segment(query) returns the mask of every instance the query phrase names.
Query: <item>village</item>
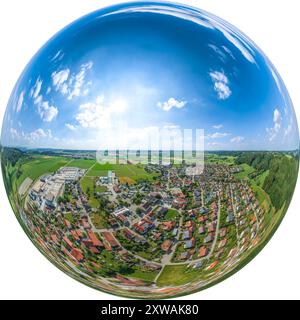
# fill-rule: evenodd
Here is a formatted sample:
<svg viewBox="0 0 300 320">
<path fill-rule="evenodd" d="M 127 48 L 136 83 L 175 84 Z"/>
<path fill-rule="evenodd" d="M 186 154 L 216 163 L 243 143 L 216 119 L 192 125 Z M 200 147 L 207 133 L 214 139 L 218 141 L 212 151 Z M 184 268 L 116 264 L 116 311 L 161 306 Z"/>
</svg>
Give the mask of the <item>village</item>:
<svg viewBox="0 0 300 320">
<path fill-rule="evenodd" d="M 144 169 L 148 172 L 159 172 L 159 179 L 152 181 L 140 180 L 133 184 L 121 183 L 113 170 L 108 170 L 107 174 L 96 178 L 94 191 L 87 189 L 83 191 L 80 182 L 87 174 L 87 170 L 66 166 L 61 168 L 52 174 L 44 175 L 34 183 L 26 198 L 22 218 L 39 245 L 55 260 L 59 261 L 62 269 L 70 268 L 82 277 L 100 279 L 104 282 L 103 286 L 127 286 L 133 290 L 137 287 L 142 287 L 145 291 L 153 292 L 158 288 L 166 268 L 183 267 L 189 270 L 198 270 L 198 281 L 210 281 L 212 271 L 217 270 L 220 275 L 237 263 L 242 253 L 256 245 L 264 229 L 264 213 L 248 181 L 235 179 L 234 174 L 239 171 L 238 167 L 224 164 L 208 165 L 200 176 L 185 176 L 185 166 L 149 165 Z M 92 191 L 99 204 L 96 208 L 91 206 L 89 201 Z"/>
</svg>

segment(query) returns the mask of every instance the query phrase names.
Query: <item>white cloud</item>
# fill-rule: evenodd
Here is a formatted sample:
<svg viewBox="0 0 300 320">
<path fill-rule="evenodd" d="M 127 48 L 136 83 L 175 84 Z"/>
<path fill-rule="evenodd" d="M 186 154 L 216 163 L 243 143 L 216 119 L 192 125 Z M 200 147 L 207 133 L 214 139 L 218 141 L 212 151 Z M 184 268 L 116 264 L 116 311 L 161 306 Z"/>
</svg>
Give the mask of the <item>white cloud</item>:
<svg viewBox="0 0 300 320">
<path fill-rule="evenodd" d="M 52 105 L 50 105 L 49 101 L 44 100 L 43 96 L 40 93 L 42 85 L 42 81 L 39 77 L 35 84 L 32 88 L 30 92 L 30 96 L 33 100 L 33 102 L 37 107 L 37 111 L 43 121 L 48 122 L 50 122 L 57 116 L 58 112 L 58 108 Z M 58 86 L 63 83 L 64 76 L 62 74 L 58 73 L 54 75 L 52 73 L 52 77 L 53 83 L 55 83 L 57 87 Z"/>
<path fill-rule="evenodd" d="M 30 142 L 33 142 L 42 138 L 46 138 L 48 135 L 43 129 L 39 128 L 40 129 L 37 129 L 29 133 L 25 134 L 24 138 Z"/>
<path fill-rule="evenodd" d="M 280 111 L 276 108 L 273 113 L 273 122 L 274 124 L 272 128 L 267 128 L 266 130 L 269 135 L 269 140 L 270 142 L 274 140 L 277 136 L 281 128 L 281 125 L 282 119 Z"/>
<path fill-rule="evenodd" d="M 248 61 L 254 64 L 256 64 L 255 57 L 255 53 L 254 51 L 248 43 L 244 40 L 242 36 L 238 35 L 236 32 L 232 32 L 231 28 L 226 24 L 218 21 L 217 20 L 210 17 L 206 17 L 212 25 L 218 30 L 223 33 L 223 34 L 227 40 L 235 46 Z"/>
<path fill-rule="evenodd" d="M 52 138 L 52 135 L 51 130 L 46 130 L 46 131 L 41 128 L 40 128 L 28 133 L 26 133 L 22 132 L 22 139 L 23 139 L 28 142 L 32 144 L 33 143 L 41 139 L 45 139 Z"/>
<path fill-rule="evenodd" d="M 52 58 L 50 61 L 52 62 L 55 61 L 60 61 L 64 56 L 64 52 L 63 54 L 62 50 L 59 50 Z"/>
<path fill-rule="evenodd" d="M 201 16 L 196 12 L 190 9 L 187 13 L 187 8 L 181 9 L 177 7 L 178 8 L 173 8 L 169 7 L 168 9 L 161 7 L 159 9 L 155 8 L 151 8 L 151 4 L 146 8 L 139 8 L 139 12 L 143 12 L 144 11 L 148 13 L 151 12 L 157 14 L 166 13 L 170 16 L 172 16 L 189 21 L 209 29 L 214 29 L 214 27 L 209 21 L 207 18 Z M 103 17 L 105 16 L 109 16 L 118 14 L 123 13 L 127 13 L 130 11 L 134 13 L 135 9 L 120 9 L 115 11 L 104 14 Z"/>
<path fill-rule="evenodd" d="M 285 130 L 284 135 L 287 136 L 291 134 L 292 130 L 292 125 L 290 122 Z"/>
<path fill-rule="evenodd" d="M 16 107 L 16 111 L 19 112 L 21 111 L 24 99 L 24 97 L 25 91 L 23 90 L 20 95 L 18 99 L 18 101 Z"/>
<path fill-rule="evenodd" d="M 207 145 L 209 147 L 221 147 L 224 145 L 222 143 L 218 142 L 208 142 Z"/>
<path fill-rule="evenodd" d="M 227 54 L 234 60 L 236 60 L 236 59 L 231 50 L 225 46 L 222 46 L 222 47 Z"/>
<path fill-rule="evenodd" d="M 187 101 L 179 101 L 174 98 L 171 97 L 166 101 L 162 103 L 163 102 L 158 102 L 157 105 L 159 107 L 165 111 L 169 111 L 173 108 L 181 109 L 182 108 L 186 105 Z"/>
<path fill-rule="evenodd" d="M 235 143 L 239 143 L 245 140 L 245 138 L 241 136 L 235 136 L 237 137 L 233 137 L 230 141 L 230 142 Z"/>
<path fill-rule="evenodd" d="M 223 73 L 225 72 L 213 71 L 215 72 L 210 72 L 210 75 L 211 79 L 217 82 L 222 82 L 226 84 L 229 82 L 227 76 Z"/>
<path fill-rule="evenodd" d="M 29 96 L 33 98 L 34 99 L 36 99 L 38 96 L 40 92 L 42 85 L 42 80 L 39 78 L 37 78 L 35 85 L 31 88 Z"/>
<path fill-rule="evenodd" d="M 39 145 L 44 145 L 45 142 L 52 141 L 56 139 L 56 138 L 52 136 L 52 134 L 51 130 L 45 130 L 40 128 L 30 132 L 25 132 L 23 131 L 19 132 L 14 128 L 10 127 L 10 136 L 14 144 L 19 145 L 17 144 L 26 145 L 31 145 L 36 143 L 39 142 Z"/>
<path fill-rule="evenodd" d="M 209 44 L 208 47 L 214 51 L 217 55 L 220 60 L 225 64 L 228 58 L 229 57 L 234 60 L 236 60 L 236 59 L 231 50 L 227 47 L 223 45 L 224 46 L 219 47 L 213 44 Z"/>
<path fill-rule="evenodd" d="M 47 122 L 51 122 L 57 115 L 58 113 L 58 108 L 54 107 L 56 106 L 51 106 L 48 101 L 44 101 L 42 95 L 40 95 L 34 100 L 34 104 L 37 105 L 37 109 L 38 113 L 43 121 Z"/>
<path fill-rule="evenodd" d="M 35 138 L 46 137 L 47 135 L 44 130 L 40 128 L 41 129 L 38 129 L 30 133 L 30 136 L 35 139 Z"/>
<path fill-rule="evenodd" d="M 57 91 L 61 91 L 62 93 L 66 93 L 67 86 L 66 82 L 68 79 L 70 74 L 70 70 L 68 69 L 64 69 L 60 71 L 57 72 L 55 71 L 51 74 L 52 80 L 54 86 Z"/>
<path fill-rule="evenodd" d="M 223 126 L 222 124 L 217 124 L 219 125 L 214 125 L 212 126 L 213 128 L 218 130 L 224 127 Z"/>
<path fill-rule="evenodd" d="M 219 59 L 223 62 L 227 61 L 226 60 L 226 54 L 217 46 L 213 44 L 209 44 L 208 47 L 214 51 L 217 55 Z"/>
<path fill-rule="evenodd" d="M 56 91 L 60 91 L 63 95 L 67 95 L 67 99 L 70 100 L 81 95 L 87 95 L 89 91 L 89 87 L 91 86 L 92 82 L 90 81 L 85 84 L 86 72 L 92 68 L 93 63 L 91 61 L 81 65 L 78 73 L 72 73 L 71 75 L 70 69 L 66 68 L 57 72 L 56 71 L 52 73 L 52 81 Z"/>
<path fill-rule="evenodd" d="M 76 129 L 76 127 L 74 125 L 67 123 L 66 122 L 65 126 L 72 131 L 75 131 Z"/>
<path fill-rule="evenodd" d="M 50 122 L 56 117 L 58 113 L 58 109 L 54 106 L 49 105 L 49 102 L 47 101 L 43 101 L 42 103 L 38 105 L 38 112 L 42 120 L 46 122 Z"/>
<path fill-rule="evenodd" d="M 16 129 L 11 127 L 10 130 L 10 134 L 13 140 L 14 139 L 18 139 L 19 138 L 19 134 L 17 130 Z"/>
<path fill-rule="evenodd" d="M 54 106 L 50 105 L 48 101 L 44 101 L 42 95 L 40 95 L 34 100 L 34 104 L 37 105 L 37 109 L 38 113 L 43 121 L 48 122 L 50 122 L 57 116 L 58 112 L 58 108 Z"/>
<path fill-rule="evenodd" d="M 230 135 L 231 134 L 224 132 L 225 133 L 218 132 L 216 132 L 212 134 L 208 134 L 207 137 L 208 138 L 214 139 L 223 138 Z"/>
<path fill-rule="evenodd" d="M 74 96 L 78 96 L 81 94 L 81 90 L 84 84 L 84 82 L 87 70 L 89 70 L 92 68 L 93 64 L 92 62 L 88 62 L 88 63 L 81 65 L 79 73 L 76 74 L 71 77 L 69 84 L 69 92 L 68 99 L 71 100 Z M 88 92 L 88 88 L 86 88 L 82 91 L 85 96 Z M 89 85 L 91 84 L 90 80 L 87 85 Z"/>
<path fill-rule="evenodd" d="M 251 48 L 240 38 L 239 38 L 223 29 L 223 31 L 222 31 L 225 37 L 238 49 L 239 49 L 243 56 L 250 62 L 255 64 L 256 62 L 252 54 L 253 52 Z"/>
<path fill-rule="evenodd" d="M 76 115 L 76 119 L 81 127 L 88 128 L 111 128 L 111 119 L 113 115 L 116 116 L 124 113 L 127 109 L 127 102 L 121 99 L 117 99 L 106 106 L 104 103 L 104 96 L 98 96 L 95 102 L 90 102 L 80 105 L 79 109 L 79 113 Z"/>
<path fill-rule="evenodd" d="M 272 75 L 277 87 L 280 92 L 280 93 L 284 95 L 282 86 L 281 81 L 278 74 L 276 70 L 275 71 L 273 66 L 270 67 L 270 68 Z"/>
<path fill-rule="evenodd" d="M 225 72 L 214 71 L 212 72 L 209 73 L 209 74 L 211 78 L 214 83 L 214 90 L 217 92 L 218 96 L 219 99 L 224 100 L 230 97 L 231 93 L 232 93 L 229 87 L 229 81 L 227 77 L 224 73 Z"/>
<path fill-rule="evenodd" d="M 281 115 L 278 109 L 275 109 L 274 111 L 273 118 L 273 122 L 276 124 L 280 124 L 281 120 Z"/>
</svg>

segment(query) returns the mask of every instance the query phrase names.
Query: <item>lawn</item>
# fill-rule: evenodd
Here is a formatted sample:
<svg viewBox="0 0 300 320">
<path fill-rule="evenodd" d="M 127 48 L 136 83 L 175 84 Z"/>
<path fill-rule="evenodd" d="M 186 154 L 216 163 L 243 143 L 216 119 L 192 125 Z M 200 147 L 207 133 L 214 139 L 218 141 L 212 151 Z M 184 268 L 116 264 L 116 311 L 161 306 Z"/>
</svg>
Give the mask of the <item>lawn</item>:
<svg viewBox="0 0 300 320">
<path fill-rule="evenodd" d="M 99 229 L 103 228 L 107 228 L 108 227 L 107 218 L 107 214 L 104 212 L 97 212 L 92 214 L 91 219 L 95 227 Z"/>
<path fill-rule="evenodd" d="M 94 188 L 94 178 L 88 177 L 84 177 L 80 180 L 80 184 L 83 192 L 86 193 L 88 188 L 89 188 L 91 192 Z"/>
<path fill-rule="evenodd" d="M 98 178 L 94 177 L 85 176 L 80 180 L 80 184 L 83 191 L 85 193 L 87 192 L 87 188 L 89 188 L 91 192 L 105 192 L 107 191 L 107 187 L 105 186 L 99 186 L 95 185 L 96 179 Z"/>
<path fill-rule="evenodd" d="M 187 265 L 166 265 L 163 270 L 158 279 L 156 284 L 161 287 L 166 286 L 175 285 L 182 285 L 187 283 L 193 281 L 201 275 L 201 272 L 198 270 L 194 270 L 190 268 L 187 267 Z"/>
<path fill-rule="evenodd" d="M 84 176 L 80 181 L 80 183 L 82 190 L 86 195 L 89 188 L 89 204 L 92 208 L 96 208 L 99 206 L 99 202 L 94 196 L 94 192 L 103 192 L 107 191 L 107 188 L 104 186 L 95 186 L 96 177 L 94 177 Z"/>
<path fill-rule="evenodd" d="M 180 213 L 176 210 L 172 209 L 168 209 L 168 210 L 165 216 L 165 219 L 170 220 L 176 219 L 179 214 Z"/>
<path fill-rule="evenodd" d="M 143 280 L 147 282 L 153 282 L 159 271 L 143 271 L 141 270 L 137 269 L 132 273 L 125 275 L 130 278 L 135 278 Z"/>
<path fill-rule="evenodd" d="M 96 186 L 95 191 L 97 192 L 101 192 L 99 193 L 103 192 L 106 192 L 107 191 L 107 187 L 105 186 Z"/>
<path fill-rule="evenodd" d="M 71 212 L 69 212 L 64 215 L 65 219 L 66 219 L 72 223 L 74 222 L 74 220 L 73 216 Z"/>
</svg>

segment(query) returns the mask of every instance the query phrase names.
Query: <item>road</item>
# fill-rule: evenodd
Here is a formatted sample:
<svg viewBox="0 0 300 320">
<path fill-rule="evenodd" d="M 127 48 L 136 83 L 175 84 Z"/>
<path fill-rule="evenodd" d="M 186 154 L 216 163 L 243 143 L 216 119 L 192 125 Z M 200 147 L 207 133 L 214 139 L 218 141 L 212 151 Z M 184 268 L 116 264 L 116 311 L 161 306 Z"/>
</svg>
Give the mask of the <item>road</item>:
<svg viewBox="0 0 300 320">
<path fill-rule="evenodd" d="M 193 263 L 193 264 L 210 258 L 210 257 L 214 251 L 215 247 L 217 242 L 220 225 L 220 221 L 221 203 L 220 196 L 218 193 L 218 208 L 217 219 L 217 223 L 214 240 L 210 251 L 208 255 L 204 257 L 198 259 L 181 262 L 170 262 L 169 265 L 180 265 L 189 264 Z"/>
</svg>

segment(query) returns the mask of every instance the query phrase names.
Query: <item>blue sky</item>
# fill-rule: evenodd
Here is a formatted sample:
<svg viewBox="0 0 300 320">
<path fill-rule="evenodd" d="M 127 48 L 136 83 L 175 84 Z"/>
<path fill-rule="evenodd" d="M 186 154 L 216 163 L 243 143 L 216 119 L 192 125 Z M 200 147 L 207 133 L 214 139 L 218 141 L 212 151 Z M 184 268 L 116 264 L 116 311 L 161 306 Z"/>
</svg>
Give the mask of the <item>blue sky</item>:
<svg viewBox="0 0 300 320">
<path fill-rule="evenodd" d="M 148 2 L 115 6 L 95 12 L 76 21 L 61 31 L 46 43 L 32 59 L 20 77 L 12 93 L 5 115 L 1 139 L 4 145 L 16 146 L 84 149 L 99 149 L 126 142 L 131 146 L 145 147 L 148 135 L 158 129 L 204 129 L 205 150 L 283 150 L 299 148 L 299 133 L 293 107 L 283 82 L 271 63 L 253 43 L 229 24 L 205 12 L 183 6 Z"/>
</svg>

